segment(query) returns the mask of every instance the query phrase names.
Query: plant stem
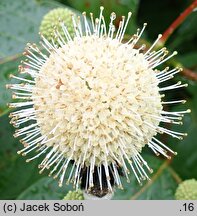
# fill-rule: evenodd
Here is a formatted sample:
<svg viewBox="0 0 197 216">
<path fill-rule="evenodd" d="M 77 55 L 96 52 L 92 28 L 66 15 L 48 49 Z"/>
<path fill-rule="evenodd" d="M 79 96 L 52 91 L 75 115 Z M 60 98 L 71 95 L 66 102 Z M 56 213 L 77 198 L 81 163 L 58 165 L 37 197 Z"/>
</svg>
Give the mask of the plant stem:
<svg viewBox="0 0 197 216">
<path fill-rule="evenodd" d="M 162 173 L 168 166 L 171 162 L 171 160 L 165 160 L 165 161 L 160 167 L 154 175 L 152 176 L 151 181 L 149 181 L 137 192 L 129 199 L 134 200 L 135 200 L 149 188 L 160 176 Z"/>
<path fill-rule="evenodd" d="M 185 68 L 183 68 L 183 71 L 182 69 L 181 73 L 190 80 L 197 81 L 197 73 L 189 69 Z"/>
<path fill-rule="evenodd" d="M 170 167 L 168 167 L 168 169 L 171 174 L 176 181 L 178 185 L 179 184 L 182 182 L 182 180 L 179 176 L 175 171 L 173 171 L 175 170 Z"/>
<path fill-rule="evenodd" d="M 194 0 L 193 3 L 190 4 L 178 17 L 167 29 L 163 34 L 162 39 L 161 37 L 160 42 L 163 46 L 164 45 L 166 41 L 167 41 L 170 36 L 177 28 L 193 11 L 197 6 L 197 0 Z"/>
</svg>

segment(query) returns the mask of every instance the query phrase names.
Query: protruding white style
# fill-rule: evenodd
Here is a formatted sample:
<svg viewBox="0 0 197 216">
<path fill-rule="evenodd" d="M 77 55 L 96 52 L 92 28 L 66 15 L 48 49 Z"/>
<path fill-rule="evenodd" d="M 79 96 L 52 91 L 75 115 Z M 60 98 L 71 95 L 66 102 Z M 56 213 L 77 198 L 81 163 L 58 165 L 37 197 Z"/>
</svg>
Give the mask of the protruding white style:
<svg viewBox="0 0 197 216">
<path fill-rule="evenodd" d="M 13 98 L 17 99 L 17 103 L 12 103 L 8 106 L 20 109 L 11 113 L 12 122 L 15 127 L 21 127 L 16 130 L 15 137 L 20 137 L 24 148 L 17 153 L 26 155 L 36 149 L 36 155 L 26 160 L 28 162 L 33 160 L 44 154 L 46 156 L 39 166 L 41 174 L 45 169 L 50 169 L 50 174 L 59 179 L 59 185 L 62 186 L 64 182 L 73 182 L 74 186 L 78 189 L 81 179 L 80 173 L 84 166 L 87 167 L 86 191 L 94 186 L 93 173 L 97 172 L 100 184 L 100 188 L 102 191 L 102 169 L 104 169 L 109 192 L 113 190 L 110 180 L 110 172 L 113 176 L 116 185 L 122 189 L 122 185 L 118 170 L 121 166 L 127 179 L 130 171 L 135 175 L 138 182 L 149 178 L 148 172 L 153 172 L 141 155 L 142 148 L 146 145 L 157 155 L 162 154 L 165 158 L 170 158 L 168 153 L 177 154 L 155 137 L 157 133 L 164 133 L 181 140 L 186 134 L 170 130 L 159 125 L 162 122 L 176 124 L 180 124 L 184 113 L 190 112 L 190 110 L 174 112 L 163 111 L 163 104 L 185 103 L 183 100 L 163 101 L 163 92 L 187 86 L 179 82 L 169 86 L 159 87 L 160 83 L 164 84 L 180 71 L 180 68 L 159 70 L 155 68 L 175 55 L 176 51 L 169 56 L 165 48 L 155 51 L 153 49 L 161 36 L 159 34 L 158 38 L 148 50 L 144 51 L 145 45 L 138 47 L 136 44 L 139 40 L 147 24 L 143 26 L 142 30 L 138 29 L 128 42 L 123 41 L 124 35 L 132 13 L 122 19 L 116 32 L 114 24 L 116 17 L 115 13 L 111 14 L 109 27 L 106 26 L 103 14 L 103 7 L 101 7 L 100 17 L 94 20 L 92 13 L 88 22 L 85 12 L 78 18 L 72 17 L 76 37 L 71 37 L 65 24 L 60 20 L 66 42 L 56 30 L 55 34 L 58 44 L 51 43 L 41 35 L 41 49 L 34 44 L 28 44 L 24 54 L 27 58 L 18 69 L 23 74 L 28 74 L 32 79 L 11 76 L 19 81 L 15 84 L 10 84 L 6 86 L 14 91 Z"/>
</svg>

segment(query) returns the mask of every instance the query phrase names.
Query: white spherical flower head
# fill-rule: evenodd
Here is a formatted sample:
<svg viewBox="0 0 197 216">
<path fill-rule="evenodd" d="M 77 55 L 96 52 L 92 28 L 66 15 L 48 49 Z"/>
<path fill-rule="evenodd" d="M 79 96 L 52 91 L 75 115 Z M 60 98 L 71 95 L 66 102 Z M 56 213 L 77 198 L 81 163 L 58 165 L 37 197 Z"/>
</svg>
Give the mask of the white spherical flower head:
<svg viewBox="0 0 197 216">
<path fill-rule="evenodd" d="M 40 76 L 35 79 L 35 88 L 33 92 L 33 97 L 34 107 L 38 112 L 36 116 L 41 130 L 42 134 L 51 134 L 50 138 L 56 138 L 47 143 L 48 146 L 53 146 L 56 142 L 60 151 L 64 152 L 65 156 L 88 166 L 94 161 L 94 165 L 98 166 L 105 163 L 114 162 L 114 154 L 119 162 L 124 154 L 130 158 L 141 151 L 142 147 L 148 143 L 156 133 L 148 124 L 158 127 L 159 119 L 153 119 L 151 115 L 160 116 L 162 109 L 158 85 L 158 81 L 153 70 L 149 68 L 149 65 L 143 54 L 129 46 L 121 44 L 118 40 L 113 40 L 109 38 L 100 38 L 94 35 L 91 35 L 70 41 L 56 52 L 51 54 L 49 58 L 42 67 L 40 71 Z"/>
<path fill-rule="evenodd" d="M 67 183 L 73 180 L 77 190 L 82 180 L 83 189 L 87 191 L 92 188 L 104 196 L 103 190 L 113 191 L 113 184 L 122 187 L 120 176 L 120 168 L 129 181 L 129 169 L 133 172 L 140 184 L 143 179 L 149 179 L 146 170 L 153 172 L 140 154 L 144 146 L 148 145 L 156 155 L 161 154 L 170 159 L 168 152 L 175 153 L 154 136 L 158 133 L 164 133 L 176 138 L 181 139 L 185 134 L 169 130 L 160 126 L 160 122 L 179 124 L 183 114 L 190 111 L 168 112 L 163 110 L 163 104 L 185 103 L 181 100 L 163 102 L 161 92 L 186 86 L 179 82 L 173 85 L 160 88 L 159 84 L 171 79 L 180 69 L 172 69 L 156 70 L 155 68 L 176 54 L 175 52 L 167 57 L 166 47 L 156 51 L 152 50 L 162 35 L 160 35 L 150 48 L 145 50 L 145 45 L 136 48 L 136 44 L 144 31 L 146 24 L 127 42 L 123 42 L 123 38 L 132 13 L 129 13 L 127 18 L 123 17 L 119 24 L 119 27 L 116 32 L 113 23 L 115 16 L 114 12 L 110 17 L 111 21 L 109 27 L 106 27 L 103 15 L 103 6 L 99 17 L 95 21 L 91 13 L 91 25 L 87 20 L 85 12 L 77 21 L 73 16 L 73 24 L 75 31 L 75 38 L 71 39 L 65 24 L 61 22 L 61 26 L 67 40 L 65 41 L 57 30 L 55 33 L 57 44 L 51 43 L 42 35 L 42 51 L 34 44 L 28 44 L 25 54 L 28 59 L 20 67 L 20 72 L 29 74 L 32 79 L 11 76 L 23 82 L 19 84 L 8 85 L 8 87 L 15 90 L 13 97 L 20 100 L 20 102 L 10 104 L 11 107 L 23 107 L 19 110 L 11 113 L 12 123 L 17 127 L 25 125 L 16 131 L 15 136 L 22 136 L 21 142 L 25 145 L 24 149 L 18 152 L 24 155 L 36 149 L 38 154 L 26 161 L 30 161 L 42 155 L 47 154 L 39 166 L 42 172 L 46 169 L 51 169 L 50 175 L 54 175 L 58 180 L 61 187 L 68 171 Z"/>
</svg>

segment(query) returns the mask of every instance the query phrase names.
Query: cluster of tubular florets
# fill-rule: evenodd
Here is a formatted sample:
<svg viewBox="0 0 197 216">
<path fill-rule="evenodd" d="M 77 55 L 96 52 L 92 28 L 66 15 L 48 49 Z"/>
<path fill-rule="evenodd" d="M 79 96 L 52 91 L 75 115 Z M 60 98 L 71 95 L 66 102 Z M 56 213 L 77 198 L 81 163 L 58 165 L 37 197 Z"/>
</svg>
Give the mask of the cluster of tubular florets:
<svg viewBox="0 0 197 216">
<path fill-rule="evenodd" d="M 160 87 L 160 83 L 164 84 L 181 70 L 178 68 L 158 70 L 157 67 L 175 55 L 176 51 L 169 56 L 165 48 L 154 51 L 155 46 L 161 37 L 160 35 L 149 49 L 145 49 L 145 44 L 138 48 L 136 45 L 145 28 L 146 24 L 127 42 L 123 42 L 124 35 L 131 16 L 131 12 L 119 22 L 119 27 L 116 32 L 114 27 L 115 14 L 112 12 L 110 26 L 106 26 L 103 14 L 102 6 L 99 18 L 94 19 L 91 13 L 91 23 L 87 21 L 86 14 L 81 17 L 72 19 L 75 32 L 74 38 L 71 37 L 67 28 L 63 21 L 59 21 L 64 35 L 64 39 L 56 29 L 55 33 L 57 43 L 51 43 L 41 34 L 43 50 L 33 44 L 28 44 L 25 53 L 27 58 L 20 67 L 20 72 L 30 75 L 31 79 L 12 76 L 22 83 L 7 85 L 15 91 L 13 97 L 19 101 L 9 105 L 20 109 L 11 113 L 12 122 L 15 126 L 20 128 L 16 130 L 15 136 L 20 137 L 25 148 L 19 151 L 24 156 L 35 149 L 37 154 L 27 160 L 28 162 L 42 155 L 46 155 L 44 159 L 39 166 L 42 172 L 46 169 L 51 169 L 50 174 L 59 179 L 59 183 L 61 187 L 66 177 L 67 182 L 73 181 L 74 187 L 78 188 L 82 180 L 84 189 L 88 191 L 96 185 L 101 192 L 105 187 L 109 193 L 114 184 L 122 188 L 120 169 L 129 181 L 130 169 L 140 184 L 143 179 L 149 179 L 147 172 L 153 172 L 141 155 L 142 148 L 146 145 L 157 155 L 161 154 L 167 158 L 171 158 L 168 153 L 177 154 L 154 136 L 158 133 L 167 134 L 175 138 L 182 139 L 186 134 L 170 130 L 160 126 L 160 122 L 180 124 L 182 116 L 191 110 L 172 112 L 168 112 L 163 109 L 164 104 L 184 103 L 184 100 L 165 101 L 163 92 L 187 86 L 181 82 L 165 87 Z"/>
</svg>

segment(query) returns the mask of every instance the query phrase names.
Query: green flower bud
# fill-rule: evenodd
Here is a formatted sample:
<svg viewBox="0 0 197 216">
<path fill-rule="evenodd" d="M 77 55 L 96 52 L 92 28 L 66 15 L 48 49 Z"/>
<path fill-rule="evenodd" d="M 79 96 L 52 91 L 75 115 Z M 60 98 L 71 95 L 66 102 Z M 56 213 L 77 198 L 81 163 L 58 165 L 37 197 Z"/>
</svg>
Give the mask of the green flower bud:
<svg viewBox="0 0 197 216">
<path fill-rule="evenodd" d="M 43 36 L 49 41 L 55 40 L 54 34 L 54 27 L 56 28 L 62 37 L 66 40 L 64 33 L 61 26 L 60 21 L 63 21 L 71 37 L 75 36 L 74 35 L 74 29 L 72 21 L 72 16 L 70 15 L 74 14 L 72 11 L 66 8 L 56 8 L 58 9 L 54 9 L 49 12 L 44 16 L 40 26 L 40 31 Z M 53 41 L 55 42 L 57 41 Z"/>
<path fill-rule="evenodd" d="M 63 200 L 84 200 L 83 192 L 80 190 L 76 191 L 69 191 L 65 197 L 64 196 Z"/>
<path fill-rule="evenodd" d="M 197 200 L 197 180 L 193 179 L 189 179 L 191 180 L 187 180 L 181 183 L 178 187 L 176 191 L 175 196 L 176 200 Z"/>
</svg>

